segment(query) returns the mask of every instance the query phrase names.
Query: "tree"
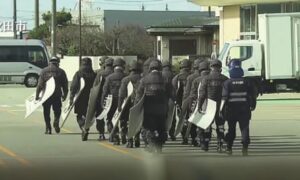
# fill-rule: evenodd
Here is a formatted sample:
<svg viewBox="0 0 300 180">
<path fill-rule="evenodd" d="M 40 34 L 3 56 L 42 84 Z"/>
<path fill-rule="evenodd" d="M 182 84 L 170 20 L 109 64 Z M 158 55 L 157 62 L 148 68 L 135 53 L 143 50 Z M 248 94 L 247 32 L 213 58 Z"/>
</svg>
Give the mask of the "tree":
<svg viewBox="0 0 300 180">
<path fill-rule="evenodd" d="M 42 24 L 38 27 L 29 32 L 29 38 L 45 40 L 46 44 L 49 44 L 50 43 L 50 39 L 51 33 L 50 34 L 51 22 L 51 18 L 52 14 L 48 11 L 47 13 L 42 14 L 42 17 L 44 21 L 44 24 Z M 57 20 L 57 24 L 61 26 L 65 26 L 71 24 L 72 16 L 69 12 L 65 12 L 64 8 L 61 12 L 57 12 L 56 16 Z"/>
<path fill-rule="evenodd" d="M 57 12 L 56 15 L 56 21 L 57 25 L 65 26 L 66 25 L 71 24 L 72 16 L 70 12 L 65 12 L 65 10 L 63 7 L 62 11 Z M 42 19 L 44 20 L 45 24 L 51 25 L 52 15 L 53 14 L 49 11 L 46 13 L 42 14 Z"/>
</svg>

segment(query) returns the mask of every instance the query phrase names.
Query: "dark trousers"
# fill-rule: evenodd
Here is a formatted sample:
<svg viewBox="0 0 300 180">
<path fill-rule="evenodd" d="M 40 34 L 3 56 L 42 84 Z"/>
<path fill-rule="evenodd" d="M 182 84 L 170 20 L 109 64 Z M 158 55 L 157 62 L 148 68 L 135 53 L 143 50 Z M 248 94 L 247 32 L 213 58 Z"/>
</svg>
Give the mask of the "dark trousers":
<svg viewBox="0 0 300 180">
<path fill-rule="evenodd" d="M 111 108 L 110 109 L 107 115 L 107 127 L 110 133 L 113 128 L 113 126 L 111 121 L 115 112 L 116 112 L 118 105 L 118 97 L 113 97 L 112 102 Z M 97 118 L 96 123 L 96 127 L 99 133 L 100 134 L 104 134 L 105 132 L 105 123 L 104 119 L 98 120 Z M 118 131 L 117 129 L 119 128 L 117 128 L 116 131 Z"/>
<path fill-rule="evenodd" d="M 77 114 L 77 122 L 80 128 L 82 128 L 85 124 L 85 118 L 83 114 Z"/>
<path fill-rule="evenodd" d="M 249 143 L 250 145 L 249 128 L 250 120 L 248 119 L 243 119 L 243 117 L 235 117 L 237 118 L 233 118 L 229 120 L 228 119 L 228 124 L 229 128 L 225 138 L 226 141 L 228 146 L 231 147 L 232 147 L 234 141 L 236 137 L 236 124 L 239 123 L 239 125 L 242 137 L 242 142 L 241 142 L 244 146 L 248 146 Z"/>
<path fill-rule="evenodd" d="M 43 113 L 46 126 L 46 127 L 51 128 L 51 121 L 50 114 L 51 106 L 54 112 L 54 123 L 59 123 L 59 121 L 61 114 L 61 108 L 62 106 L 61 97 L 57 96 L 51 96 L 48 100 L 43 103 Z"/>
<path fill-rule="evenodd" d="M 217 112 L 214 119 L 214 124 L 215 122 L 216 128 L 217 138 L 218 142 L 222 142 L 224 139 L 224 133 L 225 129 L 224 128 L 225 120 L 223 118 L 219 117 L 219 116 L 218 112 Z M 212 132 L 212 130 L 211 126 L 210 127 L 205 130 L 204 129 L 203 137 L 203 141 L 208 142 L 211 140 Z"/>
</svg>

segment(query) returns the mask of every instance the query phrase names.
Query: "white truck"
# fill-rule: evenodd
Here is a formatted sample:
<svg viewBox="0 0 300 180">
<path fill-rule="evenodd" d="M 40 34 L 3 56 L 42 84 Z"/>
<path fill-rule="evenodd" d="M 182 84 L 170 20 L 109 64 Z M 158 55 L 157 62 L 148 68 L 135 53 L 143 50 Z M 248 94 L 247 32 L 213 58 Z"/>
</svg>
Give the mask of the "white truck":
<svg viewBox="0 0 300 180">
<path fill-rule="evenodd" d="M 287 90 L 300 90 L 300 17 L 300 13 L 281 13 L 279 14 L 262 14 L 258 16 L 259 25 L 259 36 L 258 40 L 241 40 L 226 42 L 219 56 L 219 60 L 221 60 L 223 65 L 223 73 L 228 76 L 228 64 L 231 59 L 240 59 L 242 62 L 242 66 L 244 71 L 245 77 L 254 79 L 262 92 L 273 92 Z"/>
</svg>

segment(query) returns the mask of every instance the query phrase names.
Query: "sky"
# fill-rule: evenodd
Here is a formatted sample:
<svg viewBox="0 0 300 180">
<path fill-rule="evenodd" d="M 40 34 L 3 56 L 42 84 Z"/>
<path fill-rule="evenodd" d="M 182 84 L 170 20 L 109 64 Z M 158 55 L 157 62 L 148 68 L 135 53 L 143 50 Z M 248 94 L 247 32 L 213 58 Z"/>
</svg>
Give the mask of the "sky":
<svg viewBox="0 0 300 180">
<path fill-rule="evenodd" d="M 141 10 L 143 4 L 146 10 L 165 10 L 167 3 L 169 11 L 199 11 L 200 7 L 191 3 L 186 0 L 92 0 L 92 9 L 116 10 Z M 33 28 L 34 20 L 34 6 L 35 0 L 17 0 L 17 21 L 27 21 L 28 25 L 28 29 Z M 0 21 L 8 21 L 12 20 L 13 16 L 13 0 L 0 0 Z M 76 4 L 79 0 L 57 0 L 57 11 L 63 8 L 70 9 L 74 10 L 76 8 Z M 51 11 L 52 0 L 40 0 L 40 12 Z"/>
</svg>

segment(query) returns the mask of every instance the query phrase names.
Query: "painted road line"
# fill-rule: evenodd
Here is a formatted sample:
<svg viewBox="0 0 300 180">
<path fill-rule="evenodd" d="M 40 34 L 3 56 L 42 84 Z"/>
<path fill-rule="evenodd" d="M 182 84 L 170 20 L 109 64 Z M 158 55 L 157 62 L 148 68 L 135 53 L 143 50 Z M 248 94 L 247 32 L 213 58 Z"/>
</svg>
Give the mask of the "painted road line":
<svg viewBox="0 0 300 180">
<path fill-rule="evenodd" d="M 30 165 L 29 161 L 28 161 L 21 157 L 15 154 L 14 152 L 7 148 L 1 145 L 0 146 L 0 151 L 9 156 L 20 162 L 22 165 L 26 166 L 30 166 Z"/>
<path fill-rule="evenodd" d="M 120 153 L 123 154 L 127 155 L 135 159 L 139 160 L 143 160 L 144 159 L 140 156 L 134 154 L 124 149 L 118 148 L 108 143 L 97 143 L 100 145 L 106 148 Z M 67 131 L 69 133 L 73 133 L 72 131 L 68 129 L 62 128 L 62 130 Z"/>
<path fill-rule="evenodd" d="M 10 114 L 15 116 L 19 114 L 16 113 L 6 109 L 0 108 L 0 111 Z"/>
<path fill-rule="evenodd" d="M 0 105 L 1 108 L 9 108 L 13 106 L 7 105 Z"/>
<path fill-rule="evenodd" d="M 135 159 L 139 160 L 143 160 L 145 159 L 140 156 L 134 154 L 124 149 L 118 148 L 108 143 L 100 143 L 98 144 L 108 149 L 113 150 L 120 153 L 127 155 Z"/>
</svg>

